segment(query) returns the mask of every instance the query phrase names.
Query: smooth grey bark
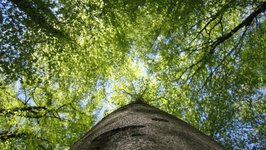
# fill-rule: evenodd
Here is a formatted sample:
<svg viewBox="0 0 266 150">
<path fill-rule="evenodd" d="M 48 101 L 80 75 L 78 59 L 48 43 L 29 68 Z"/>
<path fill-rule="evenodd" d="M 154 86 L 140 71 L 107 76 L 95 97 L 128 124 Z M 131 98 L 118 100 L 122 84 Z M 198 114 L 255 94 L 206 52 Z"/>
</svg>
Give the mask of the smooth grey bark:
<svg viewBox="0 0 266 150">
<path fill-rule="evenodd" d="M 225 149 L 209 137 L 204 134 L 183 121 L 156 108 L 144 103 L 138 102 L 136 103 L 132 103 L 126 106 L 122 107 L 110 114 L 101 121 L 95 126 L 83 137 L 72 146 L 71 150 L 143 150 L 150 150 L 154 149 L 159 150 L 186 150 L 202 150 L 213 149 L 220 150 Z"/>
</svg>

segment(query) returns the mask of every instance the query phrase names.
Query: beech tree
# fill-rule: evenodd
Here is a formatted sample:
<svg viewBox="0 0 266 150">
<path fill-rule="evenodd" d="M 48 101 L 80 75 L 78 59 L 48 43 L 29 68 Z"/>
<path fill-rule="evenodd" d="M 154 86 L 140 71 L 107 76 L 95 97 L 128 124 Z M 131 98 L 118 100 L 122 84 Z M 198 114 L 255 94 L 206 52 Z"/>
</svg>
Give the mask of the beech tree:
<svg viewBox="0 0 266 150">
<path fill-rule="evenodd" d="M 127 149 L 144 149 L 157 150 L 172 149 L 170 150 L 179 149 L 183 150 L 188 149 L 210 149 L 223 150 L 224 148 L 208 137 L 194 128 L 182 121 L 154 107 L 152 107 L 140 101 L 136 101 L 113 112 L 92 128 L 89 132 L 73 145 L 71 146 L 71 150 L 83 150 L 88 149 L 92 150 Z"/>
<path fill-rule="evenodd" d="M 205 0 L 192 1 L 170 0 L 155 1 L 151 0 L 119 0 L 115 1 L 103 0 L 2 0 L 0 4 L 0 130 L 0 148 L 5 149 L 67 149 L 99 121 L 104 116 L 116 109 L 138 99 L 143 99 L 147 103 L 179 118 L 209 136 L 228 149 L 262 149 L 266 147 L 265 115 L 266 55 L 266 25 L 265 18 L 266 2 L 262 0 Z"/>
</svg>

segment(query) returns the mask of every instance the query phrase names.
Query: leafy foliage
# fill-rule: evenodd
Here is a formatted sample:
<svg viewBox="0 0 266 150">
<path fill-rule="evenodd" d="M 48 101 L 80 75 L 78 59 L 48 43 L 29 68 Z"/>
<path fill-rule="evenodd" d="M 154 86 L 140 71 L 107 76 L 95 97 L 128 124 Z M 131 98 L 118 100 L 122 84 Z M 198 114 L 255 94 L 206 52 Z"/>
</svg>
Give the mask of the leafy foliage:
<svg viewBox="0 0 266 150">
<path fill-rule="evenodd" d="M 7 149 L 63 149 L 67 148 L 87 131 L 104 115 L 109 113 L 117 107 L 125 105 L 135 100 L 142 100 L 180 118 L 189 123 L 225 146 L 229 149 L 265 149 L 265 123 L 266 47 L 266 25 L 265 18 L 266 2 L 254 0 L 226 0 L 221 2 L 217 0 L 203 1 L 189 1 L 167 0 L 162 1 L 144 0 L 119 0 L 115 1 L 105 0 L 52 0 L 48 1 L 40 0 L 2 0 L 0 7 L 0 73 L 1 77 L 0 120 L 0 147 Z"/>
</svg>

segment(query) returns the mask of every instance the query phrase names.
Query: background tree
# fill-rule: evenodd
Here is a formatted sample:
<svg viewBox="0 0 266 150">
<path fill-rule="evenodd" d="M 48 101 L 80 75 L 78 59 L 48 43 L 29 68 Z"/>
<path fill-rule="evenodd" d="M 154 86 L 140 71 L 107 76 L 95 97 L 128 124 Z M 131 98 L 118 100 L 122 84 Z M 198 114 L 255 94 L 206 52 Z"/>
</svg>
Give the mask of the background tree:
<svg viewBox="0 0 266 150">
<path fill-rule="evenodd" d="M 76 0 L 67 1 L 63 0 L 54 1 L 34 0 L 2 0 L 0 7 L 0 69 L 1 79 L 0 132 L 1 146 L 7 149 L 49 148 L 60 149 L 67 148 L 90 128 L 105 114 L 136 99 L 141 98 L 145 99 L 149 104 L 164 110 L 182 119 L 230 149 L 261 149 L 265 147 L 265 95 L 266 55 L 265 46 L 266 34 L 265 13 L 266 3 L 258 0 L 226 0 L 222 2 L 217 0 L 203 1 L 190 1 L 166 0 L 162 1 L 144 0 L 129 1 L 125 0 L 119 0 L 115 2 L 107 0 L 84 1 Z"/>
</svg>

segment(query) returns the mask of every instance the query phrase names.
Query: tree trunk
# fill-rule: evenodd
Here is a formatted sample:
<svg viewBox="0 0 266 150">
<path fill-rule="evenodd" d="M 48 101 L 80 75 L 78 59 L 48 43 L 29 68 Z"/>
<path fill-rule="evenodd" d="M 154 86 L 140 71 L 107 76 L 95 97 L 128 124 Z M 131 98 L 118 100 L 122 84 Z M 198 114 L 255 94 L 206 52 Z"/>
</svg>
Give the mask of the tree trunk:
<svg viewBox="0 0 266 150">
<path fill-rule="evenodd" d="M 91 150 L 152 150 L 150 149 L 162 150 L 195 149 L 200 149 L 204 150 L 211 149 L 225 149 L 209 137 L 205 135 L 191 126 L 181 120 L 145 103 L 137 102 L 139 103 L 132 103 L 117 110 L 112 113 L 106 117 L 101 121 L 94 127 L 82 138 L 74 144 L 71 148 L 73 150 L 84 150 L 82 149 Z"/>
</svg>

